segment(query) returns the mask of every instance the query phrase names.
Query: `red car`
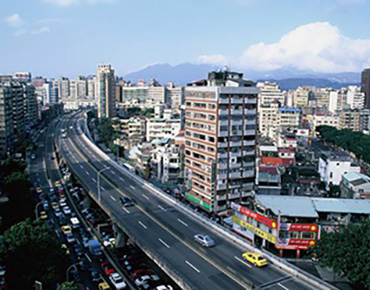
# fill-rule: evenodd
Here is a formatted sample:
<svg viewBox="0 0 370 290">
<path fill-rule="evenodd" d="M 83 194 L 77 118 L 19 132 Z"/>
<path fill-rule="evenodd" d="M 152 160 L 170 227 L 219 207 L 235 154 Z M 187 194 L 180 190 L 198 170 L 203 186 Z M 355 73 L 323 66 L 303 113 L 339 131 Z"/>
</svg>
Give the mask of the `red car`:
<svg viewBox="0 0 370 290">
<path fill-rule="evenodd" d="M 138 278 L 144 275 L 150 275 L 154 274 L 152 270 L 148 268 L 143 267 L 143 268 L 136 269 L 132 271 L 131 276 L 134 279 Z"/>
<path fill-rule="evenodd" d="M 101 268 L 107 276 L 108 276 L 113 273 L 116 272 L 112 265 L 108 262 L 104 262 L 101 264 Z"/>
</svg>

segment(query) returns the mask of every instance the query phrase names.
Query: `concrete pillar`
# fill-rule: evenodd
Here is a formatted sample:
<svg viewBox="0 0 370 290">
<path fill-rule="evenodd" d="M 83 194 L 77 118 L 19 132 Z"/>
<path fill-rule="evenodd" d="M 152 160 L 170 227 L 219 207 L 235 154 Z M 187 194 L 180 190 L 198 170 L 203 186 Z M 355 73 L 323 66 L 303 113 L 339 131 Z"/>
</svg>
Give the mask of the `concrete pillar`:
<svg viewBox="0 0 370 290">
<path fill-rule="evenodd" d="M 283 251 L 281 248 L 279 251 L 279 257 L 282 258 L 283 258 Z"/>
<path fill-rule="evenodd" d="M 113 229 L 115 233 L 116 237 L 115 236 L 116 240 L 115 247 L 117 248 L 121 248 L 126 246 L 128 239 L 129 238 L 126 233 L 125 233 L 115 224 L 113 224 Z"/>
<path fill-rule="evenodd" d="M 296 254 L 296 258 L 299 259 L 300 257 L 300 249 L 297 249 Z"/>
</svg>

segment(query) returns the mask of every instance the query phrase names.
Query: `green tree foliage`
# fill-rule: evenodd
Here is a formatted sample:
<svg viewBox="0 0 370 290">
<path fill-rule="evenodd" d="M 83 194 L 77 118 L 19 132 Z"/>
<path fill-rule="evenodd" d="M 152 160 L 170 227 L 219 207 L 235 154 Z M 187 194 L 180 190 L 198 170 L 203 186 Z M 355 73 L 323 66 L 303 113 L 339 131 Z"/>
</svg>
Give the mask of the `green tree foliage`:
<svg viewBox="0 0 370 290">
<path fill-rule="evenodd" d="M 108 144 L 112 141 L 114 133 L 111 122 L 107 119 L 105 118 L 103 118 L 99 120 L 99 123 L 98 128 L 100 141 L 106 144 Z"/>
<path fill-rule="evenodd" d="M 127 113 L 128 117 L 137 116 L 142 114 L 142 112 L 141 108 L 135 107 L 131 107 L 133 108 L 127 108 Z"/>
<path fill-rule="evenodd" d="M 33 221 L 28 219 L 13 226 L 4 232 L 2 243 L 0 245 L 0 251 L 1 263 L 6 267 L 7 275 L 7 281 L 9 285 L 9 289 L 32 289 L 34 284 L 35 280 L 41 281 L 46 289 L 54 289 L 55 284 L 65 280 L 65 270 L 69 262 L 66 254 L 47 227 L 45 223 L 39 220 Z"/>
<path fill-rule="evenodd" d="M 143 115 L 149 118 L 152 117 L 153 113 L 154 115 L 154 110 L 153 108 L 149 108 L 147 109 L 142 112 L 142 116 Z"/>
<path fill-rule="evenodd" d="M 337 274 L 346 276 L 350 281 L 360 288 L 370 289 L 370 220 L 361 222 L 360 224 L 349 224 L 348 227 L 341 228 L 339 231 L 330 233 L 324 233 L 318 243 L 314 250 L 321 264 L 331 268 Z"/>
<path fill-rule="evenodd" d="M 317 129 L 324 141 L 331 143 L 336 146 L 340 147 L 353 153 L 359 158 L 362 159 L 368 163 L 370 163 L 370 136 L 364 134 L 360 132 L 356 132 L 348 129 L 338 130 L 336 128 L 328 126 L 319 126 Z"/>
<path fill-rule="evenodd" d="M 63 283 L 57 287 L 57 290 L 78 290 L 77 285 L 76 287 L 73 283 L 69 282 L 65 282 Z"/>
</svg>

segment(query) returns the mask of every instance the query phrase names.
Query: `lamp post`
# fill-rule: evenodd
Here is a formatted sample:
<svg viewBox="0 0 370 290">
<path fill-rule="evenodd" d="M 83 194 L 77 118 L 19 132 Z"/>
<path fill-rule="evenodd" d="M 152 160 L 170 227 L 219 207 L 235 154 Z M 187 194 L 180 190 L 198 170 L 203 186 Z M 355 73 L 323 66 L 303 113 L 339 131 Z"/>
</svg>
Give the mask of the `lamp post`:
<svg viewBox="0 0 370 290">
<path fill-rule="evenodd" d="M 41 206 L 42 202 L 40 202 L 36 204 L 35 209 L 35 216 L 37 220 L 38 218 L 38 210 L 37 210 L 40 204 Z"/>
<path fill-rule="evenodd" d="M 97 175 L 97 179 L 98 195 L 98 200 L 100 204 L 101 201 L 101 195 L 100 180 L 100 176 L 103 171 L 110 169 L 110 167 L 105 167 L 107 168 L 104 168 L 99 171 L 98 171 Z"/>
<path fill-rule="evenodd" d="M 66 271 L 66 279 L 68 283 L 69 281 L 69 272 L 71 268 L 77 268 L 75 267 L 81 263 L 78 262 L 76 263 L 75 263 L 69 266 Z"/>
</svg>

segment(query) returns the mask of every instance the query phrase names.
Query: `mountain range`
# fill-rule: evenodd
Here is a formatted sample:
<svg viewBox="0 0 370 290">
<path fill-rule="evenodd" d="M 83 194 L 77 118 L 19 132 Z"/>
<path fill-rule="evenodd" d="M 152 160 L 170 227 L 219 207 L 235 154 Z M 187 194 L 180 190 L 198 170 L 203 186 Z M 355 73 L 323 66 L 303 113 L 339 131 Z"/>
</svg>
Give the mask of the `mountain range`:
<svg viewBox="0 0 370 290">
<path fill-rule="evenodd" d="M 277 82 L 282 90 L 294 89 L 300 86 L 331 87 L 336 89 L 350 85 L 359 85 L 361 74 L 357 72 L 333 73 L 319 73 L 311 71 L 303 71 L 292 68 L 282 68 L 280 69 L 267 71 L 243 70 L 236 70 L 244 73 L 244 78 L 256 81 L 270 81 Z M 183 63 L 178 65 L 173 66 L 169 64 L 156 64 L 148 66 L 143 69 L 125 75 L 124 79 L 135 83 L 142 78 L 147 82 L 154 78 L 161 83 L 165 84 L 169 82 L 173 82 L 177 85 L 185 85 L 193 81 L 207 78 L 208 72 L 215 70 L 219 70 L 221 68 L 214 65 L 202 64 Z"/>
</svg>

